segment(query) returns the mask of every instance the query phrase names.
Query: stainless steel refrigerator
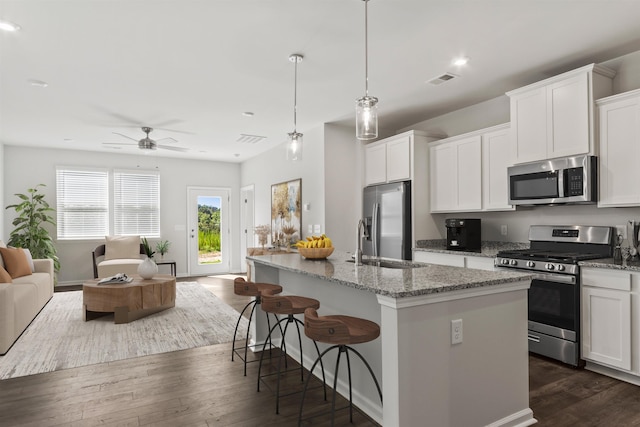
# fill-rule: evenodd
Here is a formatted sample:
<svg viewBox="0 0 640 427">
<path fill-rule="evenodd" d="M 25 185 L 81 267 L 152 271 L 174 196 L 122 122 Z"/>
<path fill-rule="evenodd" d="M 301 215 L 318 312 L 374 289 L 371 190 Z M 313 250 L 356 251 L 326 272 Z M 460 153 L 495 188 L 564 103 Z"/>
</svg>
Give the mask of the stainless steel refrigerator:
<svg viewBox="0 0 640 427">
<path fill-rule="evenodd" d="M 411 200 L 410 181 L 378 185 L 365 187 L 363 191 L 363 215 L 365 230 L 362 247 L 364 255 L 407 260 L 412 259 L 411 242 Z"/>
</svg>

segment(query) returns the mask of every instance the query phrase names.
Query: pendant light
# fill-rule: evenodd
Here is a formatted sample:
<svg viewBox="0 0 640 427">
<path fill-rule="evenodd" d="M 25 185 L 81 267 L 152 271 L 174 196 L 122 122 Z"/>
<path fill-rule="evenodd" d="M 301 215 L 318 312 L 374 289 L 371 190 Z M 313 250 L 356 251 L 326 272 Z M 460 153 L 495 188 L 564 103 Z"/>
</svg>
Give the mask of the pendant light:
<svg viewBox="0 0 640 427">
<path fill-rule="evenodd" d="M 369 96 L 368 91 L 368 10 L 367 6 L 369 0 L 363 0 L 365 4 L 365 96 L 356 100 L 356 137 L 360 140 L 369 140 L 377 138 L 378 134 L 377 101 L 379 100 L 375 97 Z"/>
<path fill-rule="evenodd" d="M 293 54 L 289 56 L 289 61 L 294 63 L 294 103 L 293 116 L 294 128 L 293 132 L 287 134 L 289 138 L 287 145 L 287 160 L 294 161 L 302 161 L 302 150 L 303 134 L 296 131 L 297 113 L 297 64 L 303 60 L 303 56 L 299 54 Z"/>
</svg>

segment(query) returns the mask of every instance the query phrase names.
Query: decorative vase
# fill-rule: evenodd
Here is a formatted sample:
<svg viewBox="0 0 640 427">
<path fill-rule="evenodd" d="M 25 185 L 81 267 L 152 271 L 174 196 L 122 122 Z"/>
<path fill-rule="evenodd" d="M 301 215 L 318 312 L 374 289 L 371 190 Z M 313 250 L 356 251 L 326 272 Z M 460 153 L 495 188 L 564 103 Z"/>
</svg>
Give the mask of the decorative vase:
<svg viewBox="0 0 640 427">
<path fill-rule="evenodd" d="M 144 279 L 151 279 L 158 271 L 158 267 L 156 263 L 151 258 L 147 257 L 142 263 L 140 263 L 137 271 L 140 276 Z"/>
</svg>

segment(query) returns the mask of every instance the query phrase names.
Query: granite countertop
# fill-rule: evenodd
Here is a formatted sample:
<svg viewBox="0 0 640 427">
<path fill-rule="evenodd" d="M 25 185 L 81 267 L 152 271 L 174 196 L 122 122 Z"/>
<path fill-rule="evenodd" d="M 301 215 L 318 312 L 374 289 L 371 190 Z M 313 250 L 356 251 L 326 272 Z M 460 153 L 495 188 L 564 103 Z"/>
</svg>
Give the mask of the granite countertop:
<svg viewBox="0 0 640 427">
<path fill-rule="evenodd" d="M 615 262 L 613 258 L 607 258 L 605 259 L 600 259 L 584 261 L 580 261 L 578 265 L 585 267 L 603 268 L 610 269 L 632 271 L 640 271 L 640 261 L 636 260 L 624 262 Z"/>
<path fill-rule="evenodd" d="M 435 239 L 433 240 L 418 240 L 414 249 L 414 251 L 421 251 L 463 255 L 467 255 L 494 258 L 500 250 L 511 250 L 528 249 L 530 246 L 528 242 L 524 243 L 520 242 L 485 241 L 482 241 L 480 251 L 468 251 L 446 250 L 446 239 Z"/>
<path fill-rule="evenodd" d="M 395 261 L 421 266 L 416 268 L 398 269 L 376 267 L 367 265 L 358 266 L 346 260 L 351 259 L 351 254 L 336 250 L 327 260 L 307 260 L 297 254 L 246 256 L 255 263 L 303 274 L 358 289 L 398 298 L 448 292 L 473 288 L 483 287 L 530 279 L 532 274 L 509 271 L 489 271 L 405 261 Z"/>
</svg>

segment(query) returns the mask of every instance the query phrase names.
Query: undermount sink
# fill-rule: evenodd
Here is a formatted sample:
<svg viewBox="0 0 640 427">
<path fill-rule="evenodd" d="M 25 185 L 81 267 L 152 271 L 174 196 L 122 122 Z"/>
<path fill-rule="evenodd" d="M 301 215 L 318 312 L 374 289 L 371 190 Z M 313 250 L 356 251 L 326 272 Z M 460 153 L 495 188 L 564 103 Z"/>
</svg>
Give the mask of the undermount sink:
<svg viewBox="0 0 640 427">
<path fill-rule="evenodd" d="M 375 259 L 362 259 L 362 264 L 377 267 L 396 269 L 409 269 L 413 268 L 424 267 L 424 265 L 419 264 L 415 264 L 408 261 L 395 261 Z M 350 259 L 346 262 L 355 263 L 355 259 Z"/>
</svg>

